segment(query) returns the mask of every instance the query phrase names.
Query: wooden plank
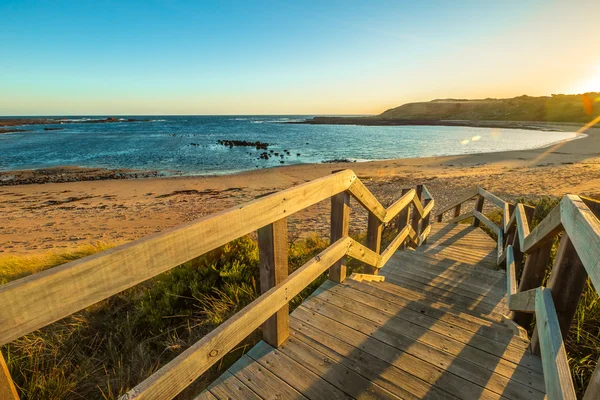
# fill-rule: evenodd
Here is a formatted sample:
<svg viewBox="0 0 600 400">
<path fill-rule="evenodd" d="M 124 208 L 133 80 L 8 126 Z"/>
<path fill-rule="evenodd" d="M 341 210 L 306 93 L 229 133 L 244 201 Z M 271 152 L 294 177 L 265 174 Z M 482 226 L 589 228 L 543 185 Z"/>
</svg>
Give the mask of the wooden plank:
<svg viewBox="0 0 600 400">
<path fill-rule="evenodd" d="M 524 250 L 524 241 L 527 236 L 529 236 L 530 232 L 529 223 L 528 223 L 523 204 L 517 204 L 515 211 L 516 217 L 517 228 L 517 232 L 519 240 L 520 248 Z"/>
<path fill-rule="evenodd" d="M 347 255 L 358 260 L 363 262 L 373 267 L 379 267 L 381 263 L 381 256 L 356 241 L 352 240 L 352 243 L 350 247 L 347 252 Z"/>
<path fill-rule="evenodd" d="M 522 272 L 518 290 L 520 292 L 524 292 L 541 286 L 545 277 L 547 266 L 550 258 L 552 247 L 552 242 L 548 241 L 542 246 L 535 249 L 532 253 L 528 254 Z M 520 325 L 524 327 L 529 327 L 533 319 L 533 310 L 525 312 L 527 313 L 519 312 L 515 313 L 513 320 Z"/>
<path fill-rule="evenodd" d="M 512 311 L 517 311 L 523 313 L 534 313 L 535 307 L 536 289 L 531 289 L 525 291 L 519 292 L 510 296 L 508 303 L 509 309 Z"/>
<path fill-rule="evenodd" d="M 411 226 L 414 231 L 419 235 L 419 228 L 421 217 L 422 219 L 423 211 L 421 202 L 422 194 L 422 185 L 417 185 L 415 194 L 413 198 L 413 208 Z"/>
<path fill-rule="evenodd" d="M 337 241 L 297 270 L 278 286 L 271 289 L 237 313 L 160 369 L 125 395 L 123 399 L 171 399 L 231 350 L 242 340 L 255 330 L 274 312 L 278 310 L 344 255 L 352 243 L 352 239 L 346 237 Z"/>
<path fill-rule="evenodd" d="M 348 236 L 349 228 L 350 208 L 349 204 L 350 198 L 348 192 L 342 192 L 331 197 L 331 215 L 330 238 L 330 243 L 333 243 L 342 238 Z M 347 274 L 346 259 L 345 255 L 331 267 L 327 278 L 335 282 L 343 282 Z"/>
<path fill-rule="evenodd" d="M 446 399 L 450 395 L 399 369 L 333 336 L 331 332 L 322 331 L 306 323 L 292 314 L 291 324 L 292 328 L 291 336 L 312 347 L 329 358 L 360 374 L 377 385 L 405 399 L 415 400 L 427 397 L 434 399 Z"/>
<path fill-rule="evenodd" d="M 338 339 L 410 374 L 437 388 L 460 398 L 499 399 L 501 397 L 469 381 L 451 373 L 446 373 L 438 367 L 420 359 L 395 347 L 387 342 L 394 343 L 392 338 L 382 341 L 371 336 L 368 329 L 356 329 L 351 326 L 336 321 L 314 311 L 309 310 L 302 305 L 295 310 L 292 316 L 301 320 L 306 324 L 327 333 L 334 335 Z"/>
<path fill-rule="evenodd" d="M 457 223 L 466 219 L 469 218 L 473 217 L 474 213 L 473 211 L 470 211 L 466 213 L 445 222 L 448 224 L 455 223 Z"/>
<path fill-rule="evenodd" d="M 498 207 L 504 210 L 504 207 L 507 203 L 503 200 L 492 193 L 484 189 L 485 188 L 478 187 L 477 190 L 478 194 Z"/>
<path fill-rule="evenodd" d="M 501 228 L 490 220 L 484 215 L 480 212 L 474 209 L 473 214 L 475 218 L 482 222 L 497 235 L 502 235 L 501 230 Z"/>
<path fill-rule="evenodd" d="M 399 327 L 394 325 L 393 320 L 387 320 L 384 324 L 368 319 L 373 314 L 359 315 L 314 298 L 301 306 L 313 311 L 352 328 L 390 345 L 401 351 L 418 359 L 443 368 L 445 372 L 455 375 L 498 394 L 514 399 L 543 399 L 544 395 L 502 375 L 485 369 L 460 357 L 455 356 L 415 340 L 405 334 L 406 326 Z M 450 347 L 449 343 L 443 342 Z"/>
<path fill-rule="evenodd" d="M 346 189 L 357 178 L 352 171 L 348 170 L 303 184 L 165 231 L 5 284 L 0 287 L 0 346 L 58 320 L 170 269 L 280 219 L 326 199 Z"/>
<path fill-rule="evenodd" d="M 580 258 L 598 294 L 600 294 L 600 222 L 589 208 L 578 196 L 566 195 L 561 201 L 560 205 L 561 219 L 562 223 Z"/>
<path fill-rule="evenodd" d="M 353 273 L 350 277 L 350 279 L 357 281 L 381 282 L 385 281 L 385 277 L 377 275 L 373 275 L 358 273 Z"/>
<path fill-rule="evenodd" d="M 413 238 L 415 236 L 412 230 L 411 226 L 406 225 L 398 234 L 392 241 L 384 251 L 381 255 L 380 263 L 379 266 L 382 267 L 386 264 L 389 259 L 395 252 L 404 242 L 406 238 L 412 234 Z"/>
<path fill-rule="evenodd" d="M 345 393 L 355 399 L 399 399 L 399 397 L 372 382 L 353 370 L 321 353 L 307 344 L 292 337 L 278 349 L 284 354 Z"/>
<path fill-rule="evenodd" d="M 444 208 L 443 208 L 439 211 L 438 212 L 437 216 L 439 216 L 452 209 L 470 200 L 474 197 L 478 195 L 478 193 L 477 188 L 474 188 L 470 189 L 456 201 L 450 205 Z M 457 216 L 456 214 L 455 217 Z"/>
<path fill-rule="evenodd" d="M 359 179 L 355 179 L 348 188 L 348 191 L 352 196 L 358 202 L 365 208 L 370 212 L 374 214 L 379 220 L 383 221 L 386 216 L 386 210 L 375 197 L 366 187 Z"/>
<path fill-rule="evenodd" d="M 541 350 L 541 357 L 543 365 L 547 393 L 549 399 L 569 399 L 576 400 L 576 397 L 563 340 L 560 332 L 560 328 L 552 298 L 551 290 L 546 288 L 537 288 L 535 312 L 538 323 L 538 331 Z"/>
<path fill-rule="evenodd" d="M 475 206 L 474 210 L 474 215 L 475 217 L 475 212 L 479 212 L 480 214 L 482 212 L 485 199 L 482 195 L 478 195 Z M 477 227 L 480 225 L 480 221 L 478 218 L 474 218 L 472 224 L 473 227 Z"/>
<path fill-rule="evenodd" d="M 463 312 L 458 308 L 451 309 L 449 305 L 427 301 L 424 297 L 413 292 L 394 285 L 380 283 L 375 285 L 365 282 L 346 281 L 343 286 L 348 286 L 398 305 L 438 320 L 443 321 L 489 338 L 502 343 L 514 342 L 507 327 L 493 323 L 488 320 L 480 318 L 468 313 Z M 512 343 L 518 346 L 524 348 L 528 347 L 529 342 L 520 341 L 519 343 Z"/>
<path fill-rule="evenodd" d="M 419 237 L 418 246 L 427 244 L 427 237 L 431 229 L 430 222 L 430 213 L 434 206 L 434 199 L 425 199 L 424 216 L 421 222 L 421 229 L 420 227 L 421 234 Z"/>
<path fill-rule="evenodd" d="M 410 208 L 408 204 L 398 213 L 397 217 L 396 228 L 399 233 L 403 228 L 409 224 L 410 220 Z M 415 189 L 402 188 L 402 197 L 406 196 L 410 198 L 410 197 L 414 197 L 414 193 L 411 195 L 406 195 Z M 389 207 L 388 210 L 389 213 Z"/>
<path fill-rule="evenodd" d="M 490 369 L 527 385 L 531 384 L 533 379 L 540 380 L 536 384 L 536 390 L 543 390 L 544 386 L 541 365 L 536 357 L 530 354 L 527 348 L 523 346 L 516 346 L 504 344 L 444 322 L 421 314 L 417 312 L 386 301 L 378 297 L 361 292 L 344 285 L 338 285 L 319 294 L 316 299 L 324 301 L 379 323 L 391 329 L 399 329 L 404 334 L 431 346 L 466 359 L 474 363 L 480 363 Z M 517 370 L 517 363 L 523 368 Z M 530 371 L 537 371 L 536 375 Z"/>
<path fill-rule="evenodd" d="M 531 252 L 536 248 L 540 247 L 548 241 L 552 240 L 555 236 L 563 230 L 563 227 L 561 219 L 561 205 L 559 204 L 535 227 L 525 239 L 524 242 L 523 251 L 527 253 Z"/>
<path fill-rule="evenodd" d="M 348 400 L 348 396 L 343 392 L 306 368 L 306 367 L 288 357 L 280 351 L 269 346 L 263 342 L 259 342 L 256 346 L 249 351 L 247 355 L 255 360 L 262 366 L 277 376 L 306 397 L 312 399 L 331 399 Z"/>
<path fill-rule="evenodd" d="M 264 399 L 272 398 L 277 399 L 305 399 L 307 398 L 267 369 L 261 367 L 261 365 L 247 355 L 244 355 L 234 364 L 228 370 L 228 371 L 259 396 Z"/>
<path fill-rule="evenodd" d="M 594 371 L 591 377 L 584 395 L 583 400 L 596 400 L 600 398 L 600 360 L 598 360 Z"/>
<path fill-rule="evenodd" d="M 585 287 L 588 275 L 568 235 L 564 233 L 561 239 L 559 247 L 547 286 L 551 290 L 562 336 L 566 341 L 572 321 L 575 315 L 580 298 Z M 533 333 L 531 346 L 533 354 L 540 354 L 539 341 L 537 335 Z"/>
<path fill-rule="evenodd" d="M 371 212 L 369 212 L 368 217 L 367 240 L 367 247 L 371 250 L 377 254 L 380 254 L 381 248 L 381 239 L 383 227 L 383 222 L 377 218 L 377 216 Z M 378 268 L 365 264 L 364 269 L 365 273 L 377 275 Z"/>
<path fill-rule="evenodd" d="M 433 197 L 426 186 L 427 185 L 423 185 L 423 199 L 425 200 L 429 200 L 427 199 L 433 200 Z"/>
<path fill-rule="evenodd" d="M 7 365 L 3 356 L 2 352 L 0 350 L 0 399 L 5 400 L 20 400 L 15 386 L 13 382 Z"/>
<path fill-rule="evenodd" d="M 460 216 L 461 208 L 461 204 L 458 204 L 454 209 L 454 213 L 453 218 L 456 218 Z"/>
<path fill-rule="evenodd" d="M 288 276 L 288 233 L 287 218 L 284 218 L 258 230 L 258 235 L 260 282 L 261 294 L 266 293 L 270 289 L 283 282 Z M 282 308 L 275 312 L 263 325 L 263 340 L 274 347 L 278 347 L 289 335 L 289 304 L 285 304 Z"/>
<path fill-rule="evenodd" d="M 243 400 L 247 399 L 254 400 L 260 400 L 260 397 L 230 373 L 226 370 L 208 389 L 212 395 L 220 399 L 237 400 Z"/>
<path fill-rule="evenodd" d="M 385 217 L 383 220 L 384 223 L 388 223 L 397 215 L 401 213 L 409 207 L 413 200 L 416 193 L 415 189 L 403 189 L 401 198 L 396 201 L 391 205 L 387 208 Z"/>
</svg>

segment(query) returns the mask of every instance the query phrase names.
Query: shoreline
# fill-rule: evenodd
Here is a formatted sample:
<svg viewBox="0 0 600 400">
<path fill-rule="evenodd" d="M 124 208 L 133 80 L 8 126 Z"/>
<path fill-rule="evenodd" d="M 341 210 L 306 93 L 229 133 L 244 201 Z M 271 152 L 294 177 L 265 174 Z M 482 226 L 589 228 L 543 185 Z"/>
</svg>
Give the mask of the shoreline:
<svg viewBox="0 0 600 400">
<path fill-rule="evenodd" d="M 229 172 L 218 174 L 209 172 L 185 173 L 178 171 L 139 170 L 127 168 L 117 168 L 91 167 L 65 165 L 59 166 L 17 170 L 0 170 L 0 186 L 14 186 L 30 184 L 39 184 L 90 181 L 159 178 L 163 179 L 176 178 L 210 178 L 225 177 L 259 171 L 265 171 L 274 169 L 328 165 L 353 165 L 383 162 L 401 162 L 409 160 L 424 160 L 432 158 L 459 157 L 491 156 L 500 153 L 511 153 L 515 152 L 541 150 L 555 146 L 561 143 L 585 139 L 588 135 L 583 133 L 562 140 L 527 149 L 492 152 L 453 154 L 430 156 L 353 161 L 350 159 L 325 161 L 318 163 L 303 163 Z M 532 129 L 521 126 L 512 126 L 513 129 L 554 131 L 555 132 L 576 132 L 566 129 L 567 126 L 581 126 L 575 123 L 566 123 L 558 125 L 554 123 L 548 123 L 538 129 Z M 490 127 L 481 125 L 459 125 L 466 127 Z M 495 126 L 499 128 L 508 128 L 508 126 Z"/>
<path fill-rule="evenodd" d="M 0 186 L 0 211 L 4 214 L 0 229 L 0 256 L 12 254 L 31 254 L 72 249 L 95 242 L 123 243 L 248 202 L 260 196 L 286 189 L 329 174 L 335 170 L 352 169 L 385 207 L 400 197 L 401 189 L 425 183 L 435 199 L 435 210 L 448 206 L 472 187 L 481 186 L 512 202 L 518 197 L 533 198 L 544 196 L 561 196 L 568 193 L 600 198 L 600 128 L 591 128 L 581 140 L 564 141 L 549 147 L 525 150 L 452 156 L 399 159 L 359 163 L 303 164 L 247 171 L 231 175 L 158 177 L 131 179 L 94 180 Z M 290 239 L 315 234 L 325 236 L 329 234 L 330 202 L 325 201 L 288 217 Z M 350 232 L 363 231 L 367 225 L 368 214 L 352 200 Z"/>
</svg>

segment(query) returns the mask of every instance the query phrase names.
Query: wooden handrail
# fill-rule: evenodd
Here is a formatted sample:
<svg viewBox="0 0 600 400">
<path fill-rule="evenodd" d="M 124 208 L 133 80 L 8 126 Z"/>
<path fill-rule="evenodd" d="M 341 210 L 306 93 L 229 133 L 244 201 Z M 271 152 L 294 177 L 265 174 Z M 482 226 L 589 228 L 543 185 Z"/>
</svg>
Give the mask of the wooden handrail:
<svg viewBox="0 0 600 400">
<path fill-rule="evenodd" d="M 341 282 L 346 278 L 345 257 L 350 256 L 370 266 L 375 274 L 399 247 L 408 241 L 416 246 L 425 242 L 430 229 L 427 222 L 435 201 L 424 186 L 419 187 L 425 194 L 425 207 L 413 189 L 406 192 L 386 210 L 351 170 L 345 170 L 253 201 L 175 228 L 5 284 L 0 287 L 0 346 L 67 316 L 247 234 L 258 231 L 260 261 L 261 295 L 254 301 L 125 395 L 123 399 L 167 399 L 175 396 L 263 323 L 263 338 L 276 347 L 289 336 L 287 317 L 289 300 L 325 271 L 329 270 L 329 278 Z M 287 217 L 328 198 L 332 199 L 332 244 L 321 253 L 287 277 Z M 370 243 L 366 247 L 348 237 L 349 203 L 350 195 L 369 212 L 369 229 L 375 226 L 376 234 L 369 233 Z M 400 214 L 405 215 L 412 204 L 416 220 L 423 222 L 423 230 L 420 234 L 408 225 L 404 226 L 380 256 L 381 226 Z"/>
</svg>

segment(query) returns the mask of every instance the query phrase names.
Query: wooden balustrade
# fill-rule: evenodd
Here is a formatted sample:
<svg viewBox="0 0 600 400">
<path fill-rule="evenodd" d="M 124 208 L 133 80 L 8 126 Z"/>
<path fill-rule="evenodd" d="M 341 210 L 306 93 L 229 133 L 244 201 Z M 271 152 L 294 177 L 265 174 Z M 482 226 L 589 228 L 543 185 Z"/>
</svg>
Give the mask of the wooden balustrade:
<svg viewBox="0 0 600 400">
<path fill-rule="evenodd" d="M 507 282 L 507 300 L 509 309 L 514 312 L 513 320 L 523 326 L 529 326 L 532 321 L 532 315 L 536 314 L 536 324 L 531 340 L 532 351 L 541 355 L 548 399 L 576 399 L 563 341 L 567 336 L 588 276 L 597 292 L 600 292 L 600 201 L 568 195 L 534 228 L 530 231 L 534 208 L 521 204 L 512 205 L 479 187 L 476 192 L 469 192 L 456 203 L 441 210 L 436 217 L 441 222 L 446 211 L 455 210 L 454 218 L 446 222 L 458 222 L 473 217 L 473 227 L 483 223 L 495 233 L 504 234 L 505 240 L 498 240 L 498 264 L 506 260 Z M 502 226 L 495 225 L 481 213 L 484 200 L 488 200 L 502 210 Z M 562 232 L 562 237 L 557 255 L 546 288 L 542 287 L 554 237 Z M 588 386 L 584 399 L 596 399 L 600 391 L 600 361 Z M 459 216 L 461 205 L 477 196 L 476 208 Z M 524 256 L 525 260 L 519 283 L 517 280 Z"/>
<path fill-rule="evenodd" d="M 350 256 L 366 264 L 368 273 L 376 274 L 398 248 L 407 242 L 416 245 L 424 243 L 429 232 L 429 218 L 435 202 L 425 186 L 404 190 L 401 197 L 386 210 L 351 170 L 345 170 L 253 201 L 175 228 L 39 273 L 0 286 L 0 346 L 100 301 L 240 237 L 256 231 L 258 236 L 261 295 L 251 303 L 126 394 L 123 399 L 169 399 L 174 397 L 230 351 L 242 340 L 262 325 L 264 341 L 278 347 L 289 335 L 289 301 L 318 277 L 327 271 L 330 280 L 341 283 L 346 277 L 346 257 Z M 329 198 L 331 199 L 331 243 L 325 250 L 288 276 L 288 245 L 287 216 Z M 369 212 L 367 247 L 348 237 L 351 196 Z M 0 395 L 7 398 L 18 398 L 3 359 L 0 354 Z M 382 253 L 381 238 L 383 225 L 398 217 L 398 234 Z M 412 225 L 408 224 L 408 209 L 413 206 Z"/>
</svg>

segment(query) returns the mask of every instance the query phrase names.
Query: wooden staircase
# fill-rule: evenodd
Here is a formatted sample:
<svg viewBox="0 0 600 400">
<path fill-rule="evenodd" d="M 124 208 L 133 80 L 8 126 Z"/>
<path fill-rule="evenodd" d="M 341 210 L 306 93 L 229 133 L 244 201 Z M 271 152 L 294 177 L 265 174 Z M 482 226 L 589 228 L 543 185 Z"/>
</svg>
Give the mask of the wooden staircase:
<svg viewBox="0 0 600 400">
<path fill-rule="evenodd" d="M 379 272 L 386 281 L 369 280 L 358 274 L 339 284 L 328 280 L 290 315 L 290 337 L 277 349 L 261 341 L 222 375 L 197 399 L 280 398 L 333 399 L 337 398 L 452 399 L 544 399 L 545 387 L 541 359 L 528 351 L 528 340 L 517 335 L 503 322 L 508 311 L 506 300 L 506 273 L 494 269 L 496 264 L 496 243 L 479 228 L 454 224 L 433 224 L 427 245 L 396 252 Z"/>
<path fill-rule="evenodd" d="M 429 224 L 435 201 L 424 185 L 402 190 L 400 198 L 385 208 L 350 169 L 251 201 L 202 219 L 0 286 L 0 346 L 10 342 L 250 233 L 257 233 L 260 258 L 260 296 L 126 393 L 120 400 L 159 400 L 175 398 L 261 326 L 264 339 L 199 395 L 200 399 L 294 398 L 323 399 L 352 398 L 523 399 L 576 399 L 564 342 L 588 278 L 598 294 L 600 280 L 600 202 L 569 194 L 532 230 L 532 208 L 507 202 L 480 187 L 468 193 L 457 203 L 437 211 L 436 224 Z M 287 217 L 323 201 L 331 201 L 331 240 L 328 247 L 289 275 Z M 351 199 L 368 212 L 366 246 L 349 236 Z M 0 352 L 0 400 L 20 398 Z M 329 279 L 289 315 L 289 302 L 325 273 Z M 586 388 L 583 400 L 600 400 L 600 363 Z M 501 210 L 501 224 L 493 223 L 482 211 L 485 200 Z M 554 237 L 562 237 L 549 279 L 545 279 Z M 347 256 L 363 263 L 365 274 L 347 275 Z M 382 249 L 382 233 L 385 226 L 396 236 Z M 461 214 L 462 204 L 475 198 L 475 209 Z M 522 326 L 529 327 L 535 314 L 536 324 L 530 341 Z M 482 230 L 480 223 L 493 233 L 494 239 Z M 444 221 L 444 213 L 452 211 L 454 217 Z"/>
</svg>

